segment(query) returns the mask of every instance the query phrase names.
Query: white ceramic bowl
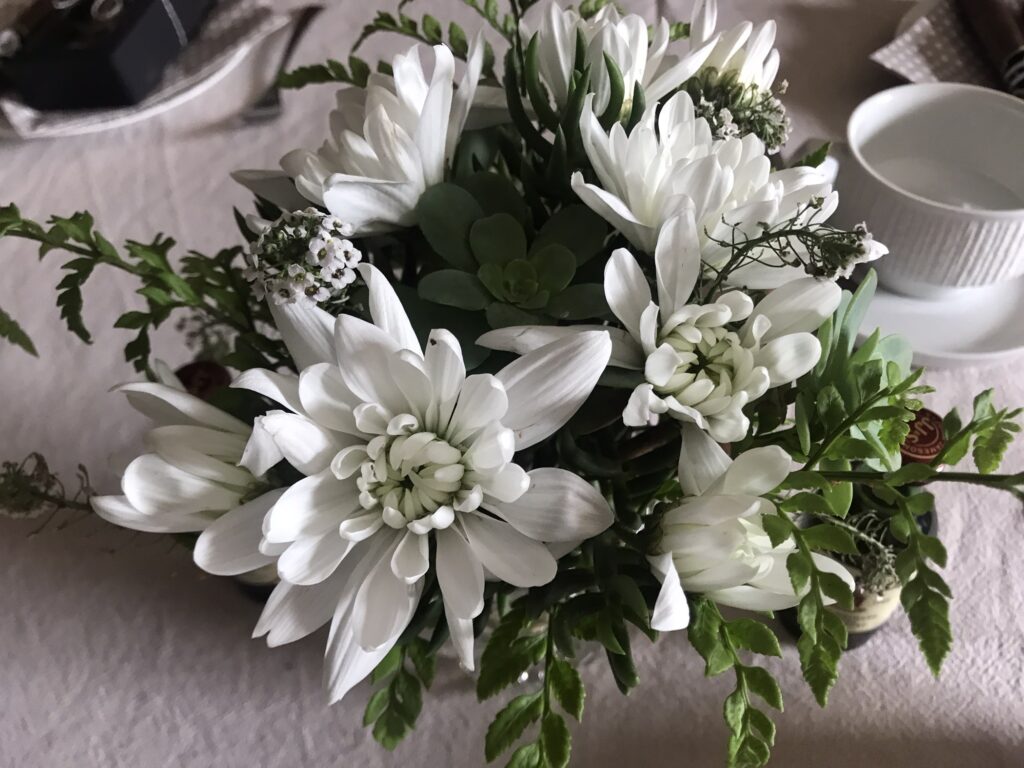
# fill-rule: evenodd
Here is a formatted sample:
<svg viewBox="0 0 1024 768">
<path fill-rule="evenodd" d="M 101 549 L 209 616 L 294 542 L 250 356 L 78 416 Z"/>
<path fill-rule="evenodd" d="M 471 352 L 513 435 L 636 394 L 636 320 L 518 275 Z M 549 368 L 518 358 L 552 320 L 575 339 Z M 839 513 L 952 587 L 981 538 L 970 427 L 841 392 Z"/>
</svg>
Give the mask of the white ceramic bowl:
<svg viewBox="0 0 1024 768">
<path fill-rule="evenodd" d="M 877 94 L 859 105 L 849 121 L 847 134 L 852 160 L 841 169 L 840 216 L 845 225 L 864 220 L 875 237 L 890 248 L 890 254 L 875 264 L 881 281 L 889 289 L 921 297 L 934 297 L 958 289 L 995 284 L 1024 275 L 1024 100 L 993 90 L 964 84 L 932 83 L 901 86 Z"/>
</svg>

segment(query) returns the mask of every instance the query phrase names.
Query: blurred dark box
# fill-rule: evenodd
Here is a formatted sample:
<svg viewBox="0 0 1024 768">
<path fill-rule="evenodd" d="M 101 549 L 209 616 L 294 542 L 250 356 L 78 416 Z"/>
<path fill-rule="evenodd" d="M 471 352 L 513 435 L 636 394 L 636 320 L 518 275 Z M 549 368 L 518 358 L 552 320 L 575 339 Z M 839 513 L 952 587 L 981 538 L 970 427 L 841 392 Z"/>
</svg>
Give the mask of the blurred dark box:
<svg viewBox="0 0 1024 768">
<path fill-rule="evenodd" d="M 82 0 L 72 12 L 51 23 L 43 24 L 31 34 L 14 57 L 4 62 L 4 71 L 17 96 L 28 106 L 42 110 L 69 110 L 125 107 L 139 103 L 157 87 L 168 64 L 177 58 L 199 29 L 216 0 L 124 0 L 122 12 L 106 23 L 97 23 L 88 14 L 93 0 Z"/>
</svg>

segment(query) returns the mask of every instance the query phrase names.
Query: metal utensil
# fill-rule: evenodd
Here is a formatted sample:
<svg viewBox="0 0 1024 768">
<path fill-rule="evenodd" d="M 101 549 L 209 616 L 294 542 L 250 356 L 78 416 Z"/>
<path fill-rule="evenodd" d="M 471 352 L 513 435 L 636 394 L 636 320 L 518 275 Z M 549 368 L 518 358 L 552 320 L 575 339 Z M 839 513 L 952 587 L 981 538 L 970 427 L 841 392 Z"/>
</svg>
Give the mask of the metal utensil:
<svg viewBox="0 0 1024 768">
<path fill-rule="evenodd" d="M 287 69 L 289 62 L 303 35 L 311 23 L 323 10 L 323 6 L 306 6 L 298 12 L 289 37 L 283 51 L 271 85 L 257 100 L 240 115 L 240 119 L 247 124 L 259 124 L 276 118 L 281 114 L 282 108 L 279 83 L 280 76 Z"/>
</svg>

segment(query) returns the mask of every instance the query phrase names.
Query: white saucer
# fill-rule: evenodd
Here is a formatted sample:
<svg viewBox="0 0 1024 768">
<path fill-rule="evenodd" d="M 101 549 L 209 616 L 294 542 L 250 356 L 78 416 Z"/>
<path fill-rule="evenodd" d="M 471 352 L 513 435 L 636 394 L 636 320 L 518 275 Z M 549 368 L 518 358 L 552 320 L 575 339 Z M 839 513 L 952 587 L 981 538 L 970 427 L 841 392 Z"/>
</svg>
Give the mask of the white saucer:
<svg viewBox="0 0 1024 768">
<path fill-rule="evenodd" d="M 905 337 L 914 351 L 913 360 L 915 366 L 950 368 L 993 365 L 1024 355 L 1024 277 L 1012 281 L 992 286 L 964 289 L 949 297 L 928 300 L 909 297 L 890 292 L 879 286 L 861 327 L 861 341 L 877 327 L 882 330 L 883 335 L 895 333 Z"/>
</svg>

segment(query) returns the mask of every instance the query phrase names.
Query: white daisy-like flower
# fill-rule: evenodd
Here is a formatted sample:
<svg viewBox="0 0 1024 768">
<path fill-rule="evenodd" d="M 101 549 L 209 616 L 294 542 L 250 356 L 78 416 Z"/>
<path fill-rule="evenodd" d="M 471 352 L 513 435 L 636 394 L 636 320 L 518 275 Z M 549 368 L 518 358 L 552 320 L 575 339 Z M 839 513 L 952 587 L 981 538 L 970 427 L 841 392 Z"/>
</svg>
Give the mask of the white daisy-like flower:
<svg viewBox="0 0 1024 768">
<path fill-rule="evenodd" d="M 222 561 L 215 573 L 243 574 L 274 562 L 274 552 L 260 552 L 259 523 L 284 491 L 269 489 L 259 475 L 282 457 L 265 433 L 256 434 L 248 424 L 186 392 L 174 376 L 158 363 L 161 382 L 129 383 L 116 388 L 127 396 L 130 405 L 157 424 L 145 436 L 146 453 L 134 459 L 125 469 L 121 481 L 122 495 L 92 497 L 90 501 L 98 516 L 112 523 L 139 531 L 162 533 L 202 532 L 195 550 L 196 563 L 210 571 L 206 557 L 207 531 L 237 530 L 242 532 L 231 559 Z"/>
<path fill-rule="evenodd" d="M 795 606 L 802 597 L 794 592 L 785 561 L 796 548 L 792 538 L 774 547 L 763 527 L 763 518 L 777 513 L 774 504 L 764 497 L 790 475 L 791 457 L 778 446 L 750 449 L 732 460 L 712 438 L 693 426 L 684 427 L 678 477 L 684 494 L 683 502 L 665 514 L 662 523 L 662 537 L 649 561 L 663 584 L 652 615 L 652 627 L 664 631 L 686 628 L 690 617 L 685 592 L 701 594 L 722 605 L 757 611 L 779 610 Z M 853 589 L 853 578 L 844 567 L 831 558 L 816 553 L 812 555 L 818 569 L 838 575 Z"/>
<path fill-rule="evenodd" d="M 754 85 L 763 90 L 770 90 L 778 73 L 780 58 L 778 50 L 774 48 L 777 26 L 773 19 L 756 26 L 747 20 L 716 36 L 717 16 L 717 0 L 710 0 L 704 8 L 700 23 L 691 25 L 692 46 L 697 47 L 712 41 L 715 46 L 703 65 L 707 68 L 713 68 L 723 75 L 733 73 L 740 83 Z"/>
<path fill-rule="evenodd" d="M 277 315 L 279 329 L 302 373 L 297 377 L 261 370 L 246 370 L 235 383 L 281 403 L 288 410 L 274 411 L 257 420 L 291 465 L 307 477 L 286 490 L 262 521 L 262 551 L 284 550 L 277 562 L 281 583 L 274 591 L 255 631 L 273 645 L 294 641 L 330 621 L 326 677 L 332 703 L 366 676 L 395 643 L 415 612 L 428 570 L 434 568 L 455 647 L 463 664 L 472 669 L 472 620 L 481 612 L 486 574 L 522 588 L 548 583 L 556 573 L 556 559 L 546 545 L 571 546 L 608 528 L 613 515 L 601 492 L 573 473 L 553 467 L 526 471 L 512 460 L 515 452 L 544 440 L 567 422 L 589 395 L 608 361 L 611 344 L 606 333 L 596 332 L 563 339 L 520 358 L 496 374 L 467 375 L 458 341 L 448 331 L 433 330 L 423 351 L 395 291 L 376 268 L 362 263 L 358 268 L 368 286 L 372 324 L 345 314 L 336 319 L 308 304 L 287 305 Z M 214 542 L 226 560 L 235 556 L 231 535 Z"/>
<path fill-rule="evenodd" d="M 702 258 L 709 266 L 719 267 L 731 258 L 733 241 L 757 237 L 767 227 L 793 219 L 795 228 L 823 222 L 834 212 L 838 199 L 827 179 L 814 168 L 804 167 L 773 171 L 763 143 L 754 135 L 715 140 L 706 119 L 696 117 L 692 98 L 685 92 L 676 93 L 658 111 L 652 107 L 628 136 L 620 123 L 605 133 L 588 99 L 580 123 L 585 150 L 596 174 L 598 184 L 587 183 L 580 171 L 572 175 L 572 188 L 586 205 L 607 220 L 639 249 L 652 254 L 663 226 L 686 209 L 692 209 L 698 228 Z M 781 265 L 777 256 L 766 248 L 751 254 L 760 261 L 733 271 L 729 281 L 752 288 L 772 288 L 804 274 L 800 268 Z"/>
<path fill-rule="evenodd" d="M 662 415 L 695 424 L 720 442 L 740 441 L 747 433 L 750 422 L 742 410 L 772 387 L 790 383 L 809 371 L 818 361 L 822 347 L 813 332 L 837 309 L 842 291 L 833 283 L 805 277 L 772 291 L 757 305 L 742 291 L 729 291 L 708 304 L 690 303 L 701 270 L 700 247 L 692 214 L 686 213 L 671 221 L 662 232 L 655 254 L 658 303 L 654 303 L 647 279 L 637 260 L 624 248 L 613 253 L 605 269 L 605 293 L 610 307 L 626 331 L 612 334 L 613 349 L 609 364 L 643 371 L 645 381 L 634 390 L 622 416 L 628 426 L 656 424 Z M 514 327 L 488 332 L 477 342 L 485 346 L 521 353 L 582 329 L 570 327 Z"/>
<path fill-rule="evenodd" d="M 648 104 L 654 104 L 677 88 L 701 68 L 717 43 L 713 35 L 713 22 L 706 38 L 670 42 L 670 24 L 661 17 L 651 29 L 638 14 L 621 15 L 611 3 L 589 19 L 583 19 L 576 10 L 563 8 L 554 0 L 543 7 L 535 6 L 521 24 L 522 37 L 529 42 L 536 33 L 540 75 L 558 109 L 565 108 L 574 69 L 577 35 L 582 34 L 586 49 L 586 62 L 591 72 L 591 86 L 595 92 L 595 109 L 600 112 L 607 106 L 610 96 L 610 82 L 604 57 L 608 56 L 621 72 L 625 88 L 624 115 L 628 113 L 635 86 L 640 84 Z M 698 0 L 694 9 L 692 26 L 702 29 L 707 28 L 708 3 Z"/>
</svg>

